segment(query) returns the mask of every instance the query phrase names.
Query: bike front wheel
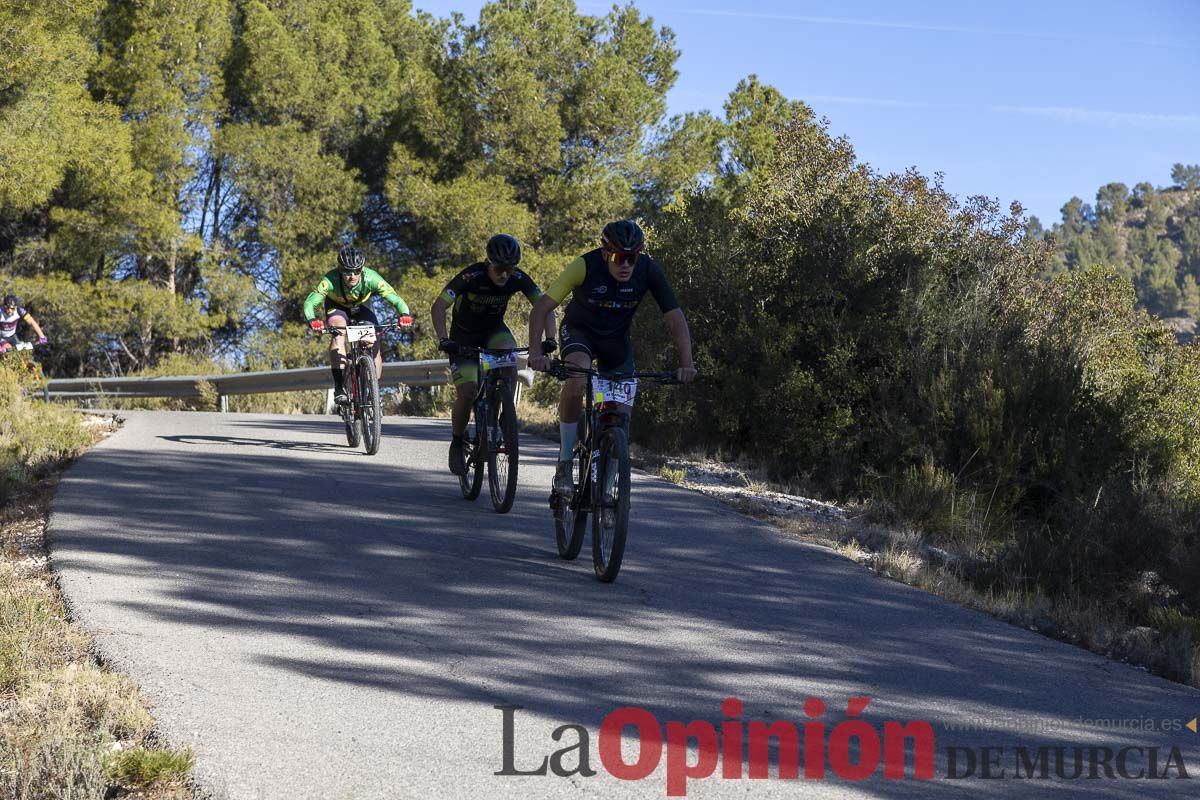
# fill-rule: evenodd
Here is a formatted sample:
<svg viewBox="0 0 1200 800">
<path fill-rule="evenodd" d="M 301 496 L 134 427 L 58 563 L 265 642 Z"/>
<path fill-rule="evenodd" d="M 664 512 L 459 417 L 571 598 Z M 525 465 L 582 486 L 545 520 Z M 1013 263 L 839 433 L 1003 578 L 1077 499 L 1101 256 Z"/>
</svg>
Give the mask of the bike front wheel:
<svg viewBox="0 0 1200 800">
<path fill-rule="evenodd" d="M 514 398 L 510 387 L 505 383 L 497 383 L 489 407 L 488 435 L 489 439 L 487 463 L 490 493 L 494 508 L 499 513 L 505 513 L 510 510 L 515 499 L 518 475 L 519 450 L 518 431 Z"/>
<path fill-rule="evenodd" d="M 593 520 L 593 564 L 596 578 L 607 583 L 615 580 L 620 569 L 626 542 L 630 501 L 631 480 L 627 438 L 622 428 L 610 428 L 601 433 L 596 492 L 599 498 Z"/>
<path fill-rule="evenodd" d="M 358 356 L 356 367 L 359 377 L 360 420 L 364 447 L 368 455 L 376 454 L 380 445 L 382 413 L 382 406 L 374 360 L 370 355 Z"/>
<path fill-rule="evenodd" d="M 351 384 L 348 389 L 349 402 L 342 404 L 338 407 L 338 412 L 344 422 L 346 438 L 350 448 L 357 448 L 360 439 L 359 430 L 354 414 L 354 407 L 358 397 L 357 379 L 351 370 L 351 374 L 347 375 L 347 379 Z"/>
<path fill-rule="evenodd" d="M 460 487 L 463 497 L 468 500 L 475 500 L 481 492 L 485 458 L 487 454 L 486 443 L 487 430 L 485 422 L 481 415 L 481 408 L 476 405 L 473 415 L 473 421 L 469 422 L 463 438 L 464 456 L 466 471 L 459 478 Z"/>
<path fill-rule="evenodd" d="M 576 457 L 573 461 L 573 482 L 576 487 L 574 495 L 569 497 L 561 495 L 556 490 L 552 490 L 551 501 L 555 524 L 557 550 L 563 560 L 572 560 L 577 557 L 581 549 L 585 534 L 591 494 L 587 452 L 581 447 L 576 450 Z"/>
</svg>

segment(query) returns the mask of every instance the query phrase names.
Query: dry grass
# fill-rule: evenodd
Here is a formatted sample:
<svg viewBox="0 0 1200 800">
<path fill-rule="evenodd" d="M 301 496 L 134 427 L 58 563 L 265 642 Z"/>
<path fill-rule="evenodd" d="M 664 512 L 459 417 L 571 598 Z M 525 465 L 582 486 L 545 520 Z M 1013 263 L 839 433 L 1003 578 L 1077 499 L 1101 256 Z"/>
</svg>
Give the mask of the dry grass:
<svg viewBox="0 0 1200 800">
<path fill-rule="evenodd" d="M 552 406 L 545 406 L 534 403 L 527 393 L 518 404 L 517 414 L 522 432 L 547 438 L 557 443 L 559 436 L 557 407 Z"/>
<path fill-rule="evenodd" d="M 227 404 L 229 412 L 244 413 L 301 414 L 324 414 L 326 408 L 327 392 L 323 390 L 313 390 L 281 393 L 243 395 L 232 395 L 228 397 Z"/>
<path fill-rule="evenodd" d="M 51 443 L 39 449 L 46 454 L 39 466 L 10 481 L 7 500 L 0 509 L 0 684 L 0 797 L 16 800 L 60 800 L 117 796 L 132 791 L 145 800 L 180 800 L 194 796 L 185 779 L 191 767 L 190 753 L 178 753 L 149 744 L 153 722 L 144 700 L 129 678 L 107 669 L 93 657 L 87 637 L 68 620 L 63 600 L 49 569 L 45 541 L 45 523 L 57 480 L 54 470 L 66 455 Z M 59 409 L 48 409 L 39 429 L 55 432 L 76 431 L 62 441 L 73 441 L 78 431 L 98 437 L 108 425 L 85 425 L 75 414 Z M 29 432 L 39 427 L 25 425 L 22 436 L 34 442 Z M 57 415 L 70 415 L 71 423 Z"/>
<path fill-rule="evenodd" d="M 906 583 L 966 607 L 982 611 L 1007 622 L 1112 658 L 1139 666 L 1177 682 L 1200 687 L 1200 619 L 1173 609 L 1152 609 L 1149 615 L 1154 627 L 1147 626 L 1128 604 L 1117 599 L 1107 603 L 1080 597 L 1049 597 L 1036 591 L 996 590 L 990 586 L 1022 586 L 1021 576 L 989 573 L 983 587 L 969 577 L 995 568 L 974 549 L 951 553 L 929 546 L 921 532 L 901 526 L 900 520 L 873 504 L 842 520 L 803 516 L 781 516 L 764 511 L 762 505 L 734 496 L 724 501 L 744 514 L 772 523 L 790 535 L 830 549 L 884 577 Z M 770 491 L 780 491 L 783 487 L 769 486 Z M 873 520 L 886 519 L 887 525 Z"/>
</svg>

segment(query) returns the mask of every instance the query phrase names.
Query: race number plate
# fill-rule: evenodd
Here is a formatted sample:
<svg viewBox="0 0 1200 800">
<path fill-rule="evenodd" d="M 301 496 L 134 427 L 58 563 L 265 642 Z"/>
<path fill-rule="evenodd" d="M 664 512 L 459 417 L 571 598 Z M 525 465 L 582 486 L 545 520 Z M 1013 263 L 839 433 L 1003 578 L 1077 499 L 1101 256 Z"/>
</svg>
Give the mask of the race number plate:
<svg viewBox="0 0 1200 800">
<path fill-rule="evenodd" d="M 517 354 L 514 352 L 504 355 L 494 355 L 482 352 L 481 357 L 484 371 L 501 368 L 516 366 L 518 361 Z"/>
<path fill-rule="evenodd" d="M 375 342 L 375 327 L 372 325 L 356 325 L 347 327 L 347 336 L 349 342 L 363 341 L 369 343 Z"/>
<path fill-rule="evenodd" d="M 621 381 L 612 381 L 598 377 L 595 382 L 596 395 L 594 400 L 599 404 L 608 401 L 619 403 L 633 407 L 637 389 L 637 379 L 632 379 Z"/>
</svg>

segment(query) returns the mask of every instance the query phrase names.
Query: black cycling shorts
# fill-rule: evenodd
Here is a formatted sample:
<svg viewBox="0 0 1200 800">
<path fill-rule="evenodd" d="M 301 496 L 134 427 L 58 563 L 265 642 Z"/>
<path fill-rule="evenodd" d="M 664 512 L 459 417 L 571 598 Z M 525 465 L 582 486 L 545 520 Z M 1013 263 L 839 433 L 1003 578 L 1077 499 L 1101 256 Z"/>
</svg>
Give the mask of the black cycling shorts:
<svg viewBox="0 0 1200 800">
<path fill-rule="evenodd" d="M 628 333 L 618 337 L 603 338 L 594 336 L 590 331 L 568 323 L 564 320 L 559 329 L 562 357 L 574 352 L 583 352 L 596 362 L 598 370 L 606 372 L 634 372 L 634 367 L 632 342 Z"/>
<path fill-rule="evenodd" d="M 506 349 L 504 345 L 516 348 L 515 338 L 508 327 L 503 323 L 485 330 L 476 332 L 468 331 L 452 326 L 449 338 L 460 345 L 486 349 Z M 457 385 L 476 382 L 478 378 L 478 359 L 474 356 L 464 358 L 453 354 L 450 358 L 453 385 Z"/>
<path fill-rule="evenodd" d="M 379 324 L 377 317 L 369 306 L 365 304 L 360 304 L 351 308 L 334 303 L 326 299 L 326 320 L 335 315 L 345 316 L 348 324 L 363 323 Z"/>
</svg>

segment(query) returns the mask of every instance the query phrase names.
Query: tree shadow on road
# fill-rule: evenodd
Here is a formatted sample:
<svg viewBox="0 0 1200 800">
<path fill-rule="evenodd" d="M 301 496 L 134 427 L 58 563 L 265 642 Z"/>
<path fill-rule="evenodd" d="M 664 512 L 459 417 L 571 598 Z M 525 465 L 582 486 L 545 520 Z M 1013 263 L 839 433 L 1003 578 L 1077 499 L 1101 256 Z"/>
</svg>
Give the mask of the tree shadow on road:
<svg viewBox="0 0 1200 800">
<path fill-rule="evenodd" d="M 635 478 L 627 562 L 615 585 L 592 579 L 588 543 L 577 563 L 558 560 L 546 498 L 554 445 L 523 438 L 521 485 L 512 513 L 497 516 L 485 497 L 466 503 L 440 461 L 448 428 L 442 421 L 389 419 L 384 438 L 415 453 L 402 467 L 378 458 L 355 461 L 353 471 L 322 470 L 332 445 L 255 437 L 167 435 L 173 449 L 148 453 L 109 445 L 90 453 L 71 470 L 60 489 L 52 533 L 55 562 L 68 578 L 85 571 L 90 582 L 118 575 L 147 582 L 145 592 L 96 597 L 111 618 L 138 617 L 216 637 L 286 637 L 313 649 L 293 653 L 232 651 L 228 656 L 274 672 L 418 697 L 479 703 L 479 726 L 499 767 L 500 703 L 521 705 L 549 731 L 559 724 L 576 722 L 595 732 L 606 714 L 624 705 L 644 706 L 661 719 L 722 721 L 719 705 L 728 696 L 744 700 L 746 719 L 803 721 L 802 705 L 810 696 L 826 700 L 828 730 L 844 719 L 848 696 L 874 697 L 864 718 L 881 728 L 884 720 L 929 719 L 940 747 L 1093 745 L 1112 747 L 1180 743 L 1179 737 L 1133 731 L 1092 731 L 1069 725 L 1078 717 L 1122 719 L 1185 714 L 1200 709 L 1199 694 L 884 579 L 826 550 L 797 541 L 703 496 L 647 476 Z M 863 795 L 920 797 L 968 791 L 958 782 L 881 781 L 854 786 Z M 338 434 L 335 417 L 316 420 L 237 421 L 235 426 Z M 1169 796 L 1176 782 L 1104 781 L 1109 796 Z M 980 797 L 1012 795 L 1012 781 L 970 781 L 969 792 Z M 1015 718 L 1057 720 L 1061 731 L 1015 731 L 1001 721 Z M 950 732 L 943 723 L 990 717 L 998 730 Z M 1054 782 L 1055 794 L 1095 795 L 1094 782 Z M 237 452 L 191 450 L 200 444 L 237 445 Z M 439 458 L 433 469 L 417 463 L 431 452 Z M 153 582 L 166 573 L 176 576 L 166 589 Z"/>
<path fill-rule="evenodd" d="M 273 449 L 296 450 L 302 450 L 316 452 L 352 451 L 357 448 L 349 448 L 344 444 L 323 443 L 298 440 L 285 440 L 228 436 L 178 435 L 176 436 L 161 436 L 157 438 L 180 444 L 220 444 L 238 447 L 264 447 Z"/>
</svg>

